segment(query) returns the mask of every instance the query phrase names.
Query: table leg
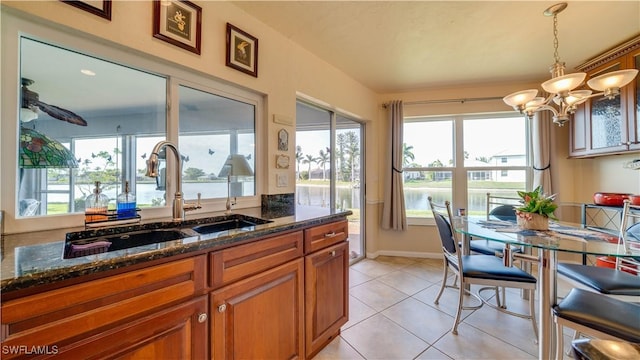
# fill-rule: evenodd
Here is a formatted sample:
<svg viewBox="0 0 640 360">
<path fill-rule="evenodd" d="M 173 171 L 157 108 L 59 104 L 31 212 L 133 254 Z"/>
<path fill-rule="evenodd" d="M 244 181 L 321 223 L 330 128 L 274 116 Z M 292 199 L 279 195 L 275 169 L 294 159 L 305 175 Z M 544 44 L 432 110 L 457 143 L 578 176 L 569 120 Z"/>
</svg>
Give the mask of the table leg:
<svg viewBox="0 0 640 360">
<path fill-rule="evenodd" d="M 470 236 L 466 234 L 462 234 L 462 254 L 465 255 L 470 255 Z M 464 287 L 465 291 L 465 295 L 468 295 L 470 292 L 470 284 L 465 284 Z"/>
<path fill-rule="evenodd" d="M 540 316 L 539 327 L 539 359 L 544 360 L 549 359 L 553 359 L 555 355 L 555 329 L 552 316 L 552 308 L 556 301 L 556 290 L 555 273 L 556 259 L 557 255 L 555 251 L 548 249 L 539 249 L 541 255 L 538 272 L 539 294 L 539 312 Z"/>
<path fill-rule="evenodd" d="M 530 274 L 531 274 L 532 269 L 531 262 L 529 261 L 523 261 L 525 260 L 521 261 L 521 266 L 522 270 Z M 529 300 L 530 291 L 522 289 L 521 292 L 521 298 L 524 300 Z M 532 247 L 528 246 L 524 247 L 523 251 L 525 255 L 531 255 L 532 253 Z"/>
</svg>

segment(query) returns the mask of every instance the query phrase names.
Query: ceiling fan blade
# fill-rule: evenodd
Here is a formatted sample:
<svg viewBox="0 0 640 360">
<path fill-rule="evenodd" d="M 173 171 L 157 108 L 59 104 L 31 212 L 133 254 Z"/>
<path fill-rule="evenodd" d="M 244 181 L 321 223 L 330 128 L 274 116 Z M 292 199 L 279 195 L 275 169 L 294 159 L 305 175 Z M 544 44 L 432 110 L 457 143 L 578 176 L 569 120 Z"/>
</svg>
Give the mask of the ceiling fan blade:
<svg viewBox="0 0 640 360">
<path fill-rule="evenodd" d="M 47 104 L 37 100 L 36 104 L 40 110 L 57 119 L 81 126 L 87 126 L 87 122 L 80 116 L 68 110 L 52 105 Z"/>
<path fill-rule="evenodd" d="M 21 86 L 22 92 L 22 107 L 36 111 L 35 107 L 46 113 L 54 118 L 74 124 L 82 126 L 87 126 L 87 122 L 80 116 L 71 111 L 59 107 L 54 105 L 50 105 L 43 102 L 39 101 L 39 94 L 28 89 L 27 86 L 33 85 L 34 81 L 26 78 L 22 78 Z"/>
<path fill-rule="evenodd" d="M 39 101 L 39 97 L 37 93 L 28 89 L 27 87 L 23 85 L 22 88 L 22 107 L 25 108 L 30 108 L 31 106 Z"/>
</svg>

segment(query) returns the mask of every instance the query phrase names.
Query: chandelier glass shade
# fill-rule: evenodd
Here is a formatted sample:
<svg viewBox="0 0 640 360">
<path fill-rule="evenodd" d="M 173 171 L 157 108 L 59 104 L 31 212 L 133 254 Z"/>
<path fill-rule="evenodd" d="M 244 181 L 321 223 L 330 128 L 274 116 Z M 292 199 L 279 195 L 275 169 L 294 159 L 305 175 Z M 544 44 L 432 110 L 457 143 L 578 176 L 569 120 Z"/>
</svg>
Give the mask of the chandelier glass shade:
<svg viewBox="0 0 640 360">
<path fill-rule="evenodd" d="M 541 88 L 550 95 L 546 97 L 537 97 L 538 89 L 531 89 L 515 92 L 504 97 L 503 102 L 531 118 L 535 112 L 545 110 L 551 111 L 553 115 L 553 121 L 561 127 L 569 120 L 570 115 L 574 113 L 579 105 L 596 96 L 604 96 L 611 100 L 620 94 L 620 89 L 630 83 L 639 74 L 637 69 L 620 70 L 606 73 L 593 78 L 587 81 L 587 85 L 598 93 L 585 89 L 575 90 L 583 84 L 587 74 L 583 72 L 565 74 L 565 64 L 561 62 L 558 54 L 557 15 L 567 7 L 567 3 L 560 3 L 550 7 L 544 11 L 544 16 L 553 16 L 554 44 L 554 52 L 555 62 L 550 69 L 552 78 L 542 83 Z"/>
</svg>

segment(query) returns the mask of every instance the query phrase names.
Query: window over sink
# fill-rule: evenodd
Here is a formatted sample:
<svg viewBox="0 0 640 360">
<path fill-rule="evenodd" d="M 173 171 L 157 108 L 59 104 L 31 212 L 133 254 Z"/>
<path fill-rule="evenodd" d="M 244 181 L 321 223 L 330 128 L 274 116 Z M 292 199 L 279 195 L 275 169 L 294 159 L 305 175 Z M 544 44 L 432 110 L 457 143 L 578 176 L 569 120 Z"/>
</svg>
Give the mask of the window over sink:
<svg viewBox="0 0 640 360">
<path fill-rule="evenodd" d="M 4 127 L 3 134 L 16 132 L 15 151 L 2 153 L 3 163 L 15 163 L 15 192 L 4 189 L 3 207 L 14 201 L 15 219 L 29 224 L 36 218 L 43 229 L 59 226 L 51 215 L 68 215 L 84 212 L 84 200 L 93 190 L 95 181 L 100 181 L 102 190 L 111 200 L 110 207 L 115 209 L 115 197 L 123 190 L 126 180 L 137 197 L 137 205 L 155 217 L 171 211 L 166 204 L 173 196 L 176 184 L 145 177 L 146 160 L 155 144 L 166 139 L 179 146 L 183 162 L 182 180 L 186 199 L 193 199 L 201 192 L 203 210 L 222 210 L 227 196 L 227 178 L 219 176 L 228 154 L 244 153 L 253 171 L 257 170 L 255 146 L 259 142 L 257 120 L 261 115 L 263 96 L 152 58 L 25 22 L 2 34 L 3 48 L 12 51 L 19 61 L 13 66 L 3 66 L 3 79 L 21 79 L 15 88 L 19 105 L 17 109 L 3 106 L 3 119 L 15 118 L 15 124 Z M 252 177 L 247 177 L 234 194 L 250 207 L 259 205 L 258 193 L 261 185 Z M 43 148 L 51 155 L 41 157 Z M 11 168 L 3 170 L 5 175 L 13 172 Z"/>
</svg>

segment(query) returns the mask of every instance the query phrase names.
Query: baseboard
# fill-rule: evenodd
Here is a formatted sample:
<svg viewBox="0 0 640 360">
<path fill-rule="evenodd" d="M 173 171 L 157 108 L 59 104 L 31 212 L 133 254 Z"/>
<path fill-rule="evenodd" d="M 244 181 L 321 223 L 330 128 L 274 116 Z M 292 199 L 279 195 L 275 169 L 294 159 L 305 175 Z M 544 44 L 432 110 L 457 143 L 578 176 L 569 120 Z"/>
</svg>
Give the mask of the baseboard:
<svg viewBox="0 0 640 360">
<path fill-rule="evenodd" d="M 413 258 L 443 259 L 441 258 L 443 257 L 442 253 L 419 252 L 405 251 L 383 250 L 375 252 L 366 252 L 366 258 L 373 259 L 377 258 L 379 256 L 393 256 Z"/>
</svg>

